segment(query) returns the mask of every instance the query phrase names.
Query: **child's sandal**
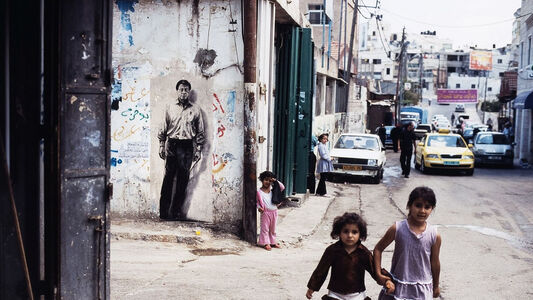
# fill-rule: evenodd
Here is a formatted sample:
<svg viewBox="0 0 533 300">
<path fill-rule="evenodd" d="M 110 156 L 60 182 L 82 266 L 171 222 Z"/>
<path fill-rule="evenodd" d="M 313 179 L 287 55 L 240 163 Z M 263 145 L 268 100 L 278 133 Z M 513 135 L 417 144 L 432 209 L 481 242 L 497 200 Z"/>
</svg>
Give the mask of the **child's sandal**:
<svg viewBox="0 0 533 300">
<path fill-rule="evenodd" d="M 272 247 L 275 248 L 281 249 L 282 248 L 280 244 L 273 244 Z"/>
<path fill-rule="evenodd" d="M 264 248 L 268 251 L 269 251 L 273 248 L 271 246 L 267 244 L 267 245 L 264 246 Z"/>
</svg>

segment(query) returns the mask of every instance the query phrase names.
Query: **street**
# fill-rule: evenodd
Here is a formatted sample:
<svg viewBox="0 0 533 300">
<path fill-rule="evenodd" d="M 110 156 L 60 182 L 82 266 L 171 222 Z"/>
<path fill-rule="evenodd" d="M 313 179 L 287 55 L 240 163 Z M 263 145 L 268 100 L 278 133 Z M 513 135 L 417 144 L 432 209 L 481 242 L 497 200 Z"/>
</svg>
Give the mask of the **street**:
<svg viewBox="0 0 533 300">
<path fill-rule="evenodd" d="M 368 223 L 368 239 L 363 243 L 371 250 L 393 221 L 405 218 L 408 195 L 415 186 L 424 185 L 434 188 L 437 198 L 437 205 L 428 221 L 437 225 L 443 241 L 440 255 L 442 299 L 485 299 L 489 296 L 496 299 L 531 299 L 533 295 L 533 237 L 532 169 L 477 168 L 474 176 L 446 173 L 425 175 L 413 169 L 409 180 L 400 176 L 399 154 L 387 149 L 387 166 L 383 182 L 378 185 L 366 183 L 328 183 L 328 194 L 334 194 L 336 198 L 316 197 L 325 209 L 321 220 L 316 220 L 318 227 L 300 240 L 287 241 L 281 233 L 291 228 L 284 228 L 301 222 L 281 218 L 278 232 L 283 248 L 270 251 L 245 243 L 230 235 L 215 235 L 199 245 L 120 239 L 111 239 L 111 295 L 113 299 L 305 299 L 306 284 L 325 248 L 334 241 L 329 237 L 333 218 L 348 210 L 361 213 Z M 366 281 L 367 295 L 376 300 L 380 289 L 368 275 Z M 392 244 L 384 253 L 383 266 L 389 269 L 393 248 Z M 318 299 L 327 292 L 327 279 L 320 291 L 312 297 Z M 312 209 L 304 204 L 298 210 Z M 280 209 L 282 217 L 286 209 Z"/>
</svg>

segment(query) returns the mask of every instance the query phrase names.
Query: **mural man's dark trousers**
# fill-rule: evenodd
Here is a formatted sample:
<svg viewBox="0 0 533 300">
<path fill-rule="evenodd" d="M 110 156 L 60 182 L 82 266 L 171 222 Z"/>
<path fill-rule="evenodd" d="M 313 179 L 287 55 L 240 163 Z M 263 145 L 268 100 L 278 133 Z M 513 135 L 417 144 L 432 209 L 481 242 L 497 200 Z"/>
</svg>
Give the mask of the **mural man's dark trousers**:
<svg viewBox="0 0 533 300">
<path fill-rule="evenodd" d="M 400 162 L 402 170 L 402 175 L 406 175 L 409 176 L 411 167 L 411 162 L 413 151 L 414 150 L 410 149 L 406 151 L 404 150 L 402 150 L 400 156 Z"/>
<path fill-rule="evenodd" d="M 190 169 L 193 159 L 193 145 L 192 140 L 186 140 L 168 139 L 166 147 L 165 173 L 161 190 L 160 201 L 160 219 L 185 219 L 186 213 L 183 208 L 185 202 L 186 192 L 190 174 Z"/>
<path fill-rule="evenodd" d="M 309 166 L 307 178 L 307 188 L 312 194 L 315 190 L 316 184 L 315 169 L 316 171 L 316 160 L 317 162 L 316 156 L 313 152 L 309 152 L 308 161 Z"/>
<path fill-rule="evenodd" d="M 393 138 L 392 140 L 393 146 L 393 150 L 395 153 L 398 152 L 398 140 L 397 138 Z"/>
</svg>

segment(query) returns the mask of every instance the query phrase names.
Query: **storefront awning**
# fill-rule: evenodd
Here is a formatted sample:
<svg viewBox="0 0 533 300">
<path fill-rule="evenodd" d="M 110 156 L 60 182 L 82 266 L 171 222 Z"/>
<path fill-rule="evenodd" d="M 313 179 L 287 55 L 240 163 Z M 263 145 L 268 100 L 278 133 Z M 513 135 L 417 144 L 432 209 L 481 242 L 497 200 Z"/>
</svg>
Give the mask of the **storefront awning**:
<svg viewBox="0 0 533 300">
<path fill-rule="evenodd" d="M 525 109 L 533 109 L 533 91 L 528 91 L 520 93 L 513 101 L 513 106 L 514 108 Z"/>
</svg>

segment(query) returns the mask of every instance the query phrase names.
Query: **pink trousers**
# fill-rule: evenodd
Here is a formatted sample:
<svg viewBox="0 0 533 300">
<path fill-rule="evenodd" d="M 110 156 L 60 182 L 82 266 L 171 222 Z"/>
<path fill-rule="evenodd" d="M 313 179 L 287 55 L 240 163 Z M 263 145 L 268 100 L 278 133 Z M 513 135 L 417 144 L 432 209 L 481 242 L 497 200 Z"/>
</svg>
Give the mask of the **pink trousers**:
<svg viewBox="0 0 533 300">
<path fill-rule="evenodd" d="M 276 244 L 276 232 L 275 232 L 278 213 L 277 210 L 271 210 L 265 209 L 263 213 L 261 213 L 260 220 L 260 233 L 259 240 L 258 244 L 262 246 L 269 244 Z"/>
</svg>

